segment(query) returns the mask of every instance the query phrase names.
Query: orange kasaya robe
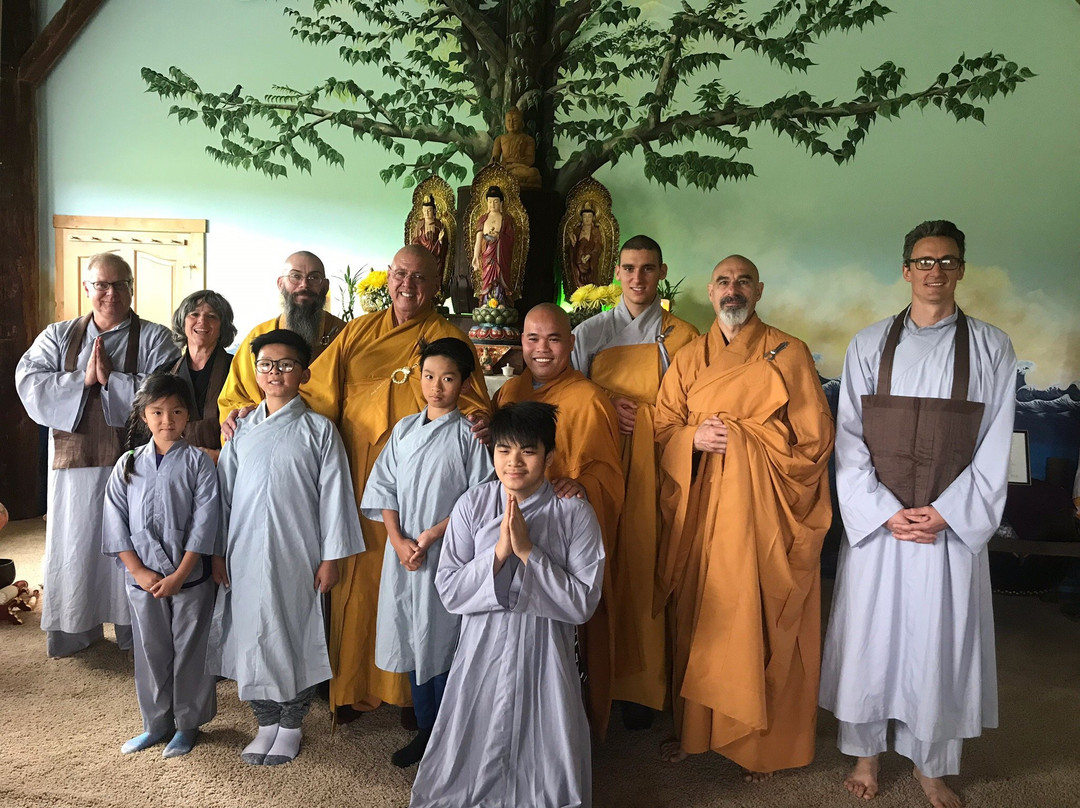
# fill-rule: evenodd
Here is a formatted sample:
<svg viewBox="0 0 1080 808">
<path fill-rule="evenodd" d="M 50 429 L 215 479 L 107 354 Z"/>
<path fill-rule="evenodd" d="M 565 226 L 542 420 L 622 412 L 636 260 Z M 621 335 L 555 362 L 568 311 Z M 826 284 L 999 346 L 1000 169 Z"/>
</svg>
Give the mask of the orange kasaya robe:
<svg viewBox="0 0 1080 808">
<path fill-rule="evenodd" d="M 621 345 L 599 350 L 591 361 L 590 378 L 610 395 L 628 398 L 639 404 L 632 435 L 621 435 L 622 467 L 626 482 L 624 505 L 619 521 L 616 543 L 619 549 L 612 571 L 613 592 L 618 619 L 614 626 L 614 677 L 612 698 L 664 710 L 670 683 L 669 651 L 664 614 L 653 615 L 653 596 L 660 532 L 658 466 L 654 428 L 655 405 L 661 381 L 661 356 L 656 341 L 635 345 Z M 660 330 L 668 333 L 664 345 L 670 359 L 699 333 L 695 327 L 664 310 Z"/>
<path fill-rule="evenodd" d="M 586 706 L 592 728 L 601 738 L 605 735 L 610 712 L 613 657 L 612 625 L 614 620 L 611 569 L 617 554 L 617 523 L 623 503 L 624 487 L 619 451 L 619 433 L 615 411 L 604 391 L 578 371 L 568 367 L 553 380 L 534 390 L 532 373 L 528 370 L 510 380 L 497 392 L 494 400 L 497 407 L 524 401 L 539 401 L 557 406 L 556 452 L 547 475 L 549 479 L 573 478 L 583 486 L 600 524 L 606 557 L 602 597 L 594 615 L 587 624 L 579 628 L 579 644 L 588 677 Z"/>
<path fill-rule="evenodd" d="M 664 534 L 659 561 L 659 583 L 665 595 L 673 595 L 674 650 L 673 669 L 676 726 L 685 752 L 699 753 L 712 749 L 751 771 L 766 772 L 807 765 L 813 759 L 820 657 L 820 548 L 831 519 L 827 464 L 836 430 L 811 356 L 804 342 L 764 324 L 754 315 L 729 345 L 717 325 L 681 351 L 664 377 L 657 403 L 656 430 L 662 466 L 661 500 Z M 726 454 L 694 452 L 693 441 L 698 424 L 716 415 L 728 426 Z"/>
<path fill-rule="evenodd" d="M 311 367 L 311 379 L 300 390 L 309 407 L 337 423 L 349 458 L 356 500 L 359 507 L 366 481 L 395 424 L 405 416 L 421 412 L 426 403 L 421 391 L 419 367 L 420 339 L 430 342 L 447 336 L 468 342 L 463 332 L 434 311 L 395 327 L 390 309 L 354 318 Z M 360 517 L 366 551 L 340 562 L 340 581 L 331 592 L 330 660 L 334 676 L 331 682 L 330 709 L 346 704 L 372 708 L 382 700 L 404 707 L 412 702 L 407 674 L 386 672 L 375 666 L 376 616 L 381 572 L 387 535 L 383 523 Z M 490 411 L 490 403 L 477 360 L 471 389 L 460 397 L 460 409 L 467 414 Z"/>
<path fill-rule="evenodd" d="M 265 398 L 258 385 L 251 345 L 254 339 L 278 328 L 284 328 L 282 315 L 258 325 L 243 339 L 232 358 L 228 376 L 219 394 L 218 401 L 219 420 L 224 423 L 231 411 L 247 406 L 256 406 Z M 325 348 L 344 328 L 345 322 L 324 310 L 319 343 L 313 346 L 312 361 L 318 358 Z"/>
</svg>

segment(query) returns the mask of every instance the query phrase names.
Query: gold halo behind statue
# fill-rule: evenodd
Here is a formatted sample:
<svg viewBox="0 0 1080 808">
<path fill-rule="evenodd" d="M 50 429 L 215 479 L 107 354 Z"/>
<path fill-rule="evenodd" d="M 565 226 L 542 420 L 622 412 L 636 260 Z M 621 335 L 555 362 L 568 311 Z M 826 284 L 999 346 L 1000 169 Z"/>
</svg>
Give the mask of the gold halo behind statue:
<svg viewBox="0 0 1080 808">
<path fill-rule="evenodd" d="M 483 304 L 489 296 L 499 297 L 501 292 L 505 305 L 510 306 L 520 297 L 526 260 L 529 247 L 529 220 L 520 200 L 518 181 L 499 164 L 490 164 L 477 173 L 471 188 L 471 200 L 466 221 L 468 226 L 465 255 L 470 264 L 470 279 L 473 293 Z M 501 232 L 490 237 L 479 232 L 481 220 L 486 220 L 489 209 L 489 196 L 495 188 L 501 197 L 501 212 L 504 224 Z M 512 248 L 507 249 L 506 236 L 511 234 L 506 223 L 512 224 Z M 479 268 L 474 260 L 478 248 L 480 253 Z M 485 273 L 489 279 L 485 285 Z"/>
<path fill-rule="evenodd" d="M 434 254 L 439 263 L 441 289 L 447 289 L 452 281 L 455 252 L 458 240 L 456 210 L 453 190 L 447 182 L 438 176 L 430 176 L 415 188 L 412 199 L 412 207 L 405 223 L 404 234 L 404 243 L 422 245 Z M 431 232 L 427 232 L 424 208 L 434 206 L 434 227 Z"/>
<path fill-rule="evenodd" d="M 573 187 L 567 197 L 566 210 L 558 229 L 561 241 L 562 279 L 565 297 L 569 298 L 576 289 L 587 284 L 602 286 L 612 284 L 619 245 L 619 225 L 612 212 L 611 194 L 603 185 L 591 178 L 586 178 Z"/>
</svg>

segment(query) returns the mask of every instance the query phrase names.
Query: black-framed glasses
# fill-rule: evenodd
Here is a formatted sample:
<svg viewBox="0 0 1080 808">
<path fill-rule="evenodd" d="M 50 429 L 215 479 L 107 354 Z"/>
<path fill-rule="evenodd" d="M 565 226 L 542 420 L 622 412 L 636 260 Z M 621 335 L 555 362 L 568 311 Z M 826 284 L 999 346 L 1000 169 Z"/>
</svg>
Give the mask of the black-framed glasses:
<svg viewBox="0 0 1080 808">
<path fill-rule="evenodd" d="M 113 282 L 99 281 L 87 282 L 95 291 L 104 293 L 111 289 L 118 292 L 133 288 L 133 280 L 127 279 Z"/>
<path fill-rule="evenodd" d="M 256 361 L 255 366 L 257 373 L 264 374 L 269 374 L 276 368 L 281 374 L 286 374 L 302 367 L 300 362 L 296 360 L 287 358 L 277 360 L 261 359 Z"/>
<path fill-rule="evenodd" d="M 964 263 L 962 259 L 956 256 L 946 256 L 940 258 L 926 257 L 912 258 L 905 262 L 907 266 L 912 267 L 921 271 L 929 271 L 933 269 L 935 265 L 939 266 L 944 271 L 954 271 L 960 269 Z"/>
<path fill-rule="evenodd" d="M 313 285 L 321 283 L 326 279 L 324 274 L 320 272 L 313 272 L 306 275 L 295 271 L 284 274 L 282 277 L 287 278 L 292 284 L 297 285 L 306 282 Z"/>
</svg>

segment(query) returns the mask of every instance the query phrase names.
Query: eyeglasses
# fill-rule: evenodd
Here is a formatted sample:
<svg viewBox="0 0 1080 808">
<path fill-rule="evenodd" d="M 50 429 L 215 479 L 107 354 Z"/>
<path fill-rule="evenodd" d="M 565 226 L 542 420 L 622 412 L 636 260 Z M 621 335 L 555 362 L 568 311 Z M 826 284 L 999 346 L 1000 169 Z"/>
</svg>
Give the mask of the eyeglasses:
<svg viewBox="0 0 1080 808">
<path fill-rule="evenodd" d="M 96 291 L 104 293 L 111 289 L 117 292 L 132 288 L 133 284 L 132 280 L 127 279 L 113 282 L 101 281 L 86 282 Z"/>
<path fill-rule="evenodd" d="M 403 283 L 407 280 L 412 280 L 414 284 L 418 285 L 433 282 L 434 279 L 422 273 L 415 272 L 411 273 L 401 270 L 396 270 L 388 269 L 388 276 L 398 282 Z"/>
<path fill-rule="evenodd" d="M 280 373 L 285 374 L 292 372 L 298 368 L 302 367 L 300 362 L 293 359 L 286 358 L 277 360 L 262 359 L 255 362 L 255 367 L 258 374 L 269 374 L 276 368 Z"/>
<path fill-rule="evenodd" d="M 944 271 L 952 271 L 957 270 L 963 266 L 964 262 L 961 258 L 954 256 L 947 256 L 940 258 L 927 257 L 913 258 L 905 262 L 907 266 L 912 267 L 921 271 L 931 271 L 936 264 Z"/>
<path fill-rule="evenodd" d="M 306 275 L 299 272 L 288 272 L 281 277 L 287 278 L 292 284 L 297 285 L 306 282 L 312 285 L 322 283 L 325 279 L 325 275 L 320 272 L 313 272 Z"/>
</svg>

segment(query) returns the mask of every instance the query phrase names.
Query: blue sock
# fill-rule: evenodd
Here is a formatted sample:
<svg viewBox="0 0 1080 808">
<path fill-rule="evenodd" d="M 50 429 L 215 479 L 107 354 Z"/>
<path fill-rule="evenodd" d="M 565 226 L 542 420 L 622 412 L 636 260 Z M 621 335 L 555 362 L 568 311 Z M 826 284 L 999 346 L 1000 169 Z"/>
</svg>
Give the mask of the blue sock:
<svg viewBox="0 0 1080 808">
<path fill-rule="evenodd" d="M 177 730 L 167 745 L 163 753 L 163 758 L 170 758 L 185 755 L 191 751 L 196 742 L 199 732 L 199 728 L 185 730 Z"/>
<path fill-rule="evenodd" d="M 164 739 L 167 733 L 152 734 L 145 732 L 123 743 L 121 750 L 122 754 L 129 754 L 143 750 L 155 745 Z"/>
</svg>

